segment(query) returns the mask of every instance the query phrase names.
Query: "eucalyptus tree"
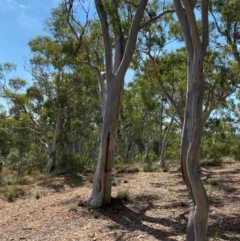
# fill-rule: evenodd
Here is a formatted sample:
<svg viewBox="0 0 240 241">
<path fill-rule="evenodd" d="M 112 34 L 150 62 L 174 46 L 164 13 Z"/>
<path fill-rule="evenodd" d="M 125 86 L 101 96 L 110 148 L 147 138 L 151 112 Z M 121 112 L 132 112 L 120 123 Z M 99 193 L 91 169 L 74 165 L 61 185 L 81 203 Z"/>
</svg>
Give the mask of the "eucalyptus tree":
<svg viewBox="0 0 240 241">
<path fill-rule="evenodd" d="M 123 93 L 124 83 L 124 77 L 129 66 L 134 52 L 138 33 L 140 29 L 144 28 L 154 21 L 155 21 L 170 11 L 166 10 L 159 14 L 154 13 L 153 17 L 149 12 L 147 8 L 151 9 L 151 4 L 147 5 L 148 0 L 140 0 L 136 5 L 133 3 L 126 3 L 124 4 L 120 1 L 108 1 L 94 0 L 101 25 L 104 45 L 106 80 L 106 90 L 103 103 L 103 119 L 99 157 L 94 178 L 93 189 L 91 197 L 89 199 L 89 204 L 95 206 L 101 206 L 110 203 L 111 199 L 111 171 L 113 163 L 116 135 Z M 141 23 L 145 10 L 148 17 L 145 14 L 144 23 Z M 100 86 L 102 81 L 98 73 Z M 155 0 L 152 5 L 156 4 Z"/>
<path fill-rule="evenodd" d="M 84 125 L 93 123 L 98 114 L 98 100 L 96 97 L 96 86 L 95 76 L 88 72 L 84 65 L 79 65 L 80 60 L 72 56 L 72 38 L 66 33 L 58 33 L 58 37 L 51 39 L 43 37 L 42 41 L 37 38 L 31 41 L 30 45 L 34 55 L 31 60 L 32 66 L 32 74 L 35 80 L 36 87 L 40 88 L 42 95 L 43 106 L 41 112 L 41 117 L 43 121 L 47 122 L 48 126 L 54 129 L 51 143 L 46 133 L 44 136 L 50 156 L 53 160 L 49 170 L 53 171 L 58 137 L 62 128 L 68 128 L 71 148 L 72 151 L 79 153 L 80 149 L 76 147 L 79 146 L 78 136 L 72 128 L 76 127 L 76 123 L 80 124 L 80 128 L 85 128 Z M 28 89 L 29 95 L 31 94 L 31 89 Z M 39 101 L 37 106 L 41 108 Z"/>
<path fill-rule="evenodd" d="M 171 108 L 168 107 L 171 111 L 167 114 L 170 115 L 170 121 L 161 144 L 161 153 L 159 159 L 159 164 L 164 166 L 164 161 L 166 154 L 166 148 L 168 140 L 168 136 L 174 121 L 178 123 L 181 130 L 183 123 L 184 118 L 183 113 L 186 101 L 186 74 L 185 70 L 186 66 L 185 61 L 185 49 L 179 49 L 174 52 L 166 52 L 160 53 L 161 55 L 156 54 L 159 52 L 154 52 L 150 49 L 153 47 L 149 47 L 148 51 L 146 52 L 148 57 L 144 68 L 145 73 L 144 74 L 146 77 L 156 88 L 157 93 L 167 100 L 166 101 Z"/>
<path fill-rule="evenodd" d="M 184 180 L 191 197 L 190 212 L 187 229 L 187 240 L 203 241 L 207 240 L 207 229 L 209 206 L 207 195 L 198 171 L 198 164 L 202 133 L 204 127 L 202 122 L 203 116 L 202 111 L 205 87 L 203 71 L 204 58 L 206 53 L 209 39 L 208 6 L 208 0 L 201 0 L 201 15 L 202 27 L 201 32 L 199 31 L 195 14 L 196 5 L 199 1 L 181 0 L 183 1 L 174 0 L 174 4 L 177 16 L 180 24 L 186 47 L 187 53 L 187 96 L 182 135 L 181 152 L 181 166 Z"/>
<path fill-rule="evenodd" d="M 125 29 L 124 28 L 119 11 L 121 4 L 119 1 L 108 2 L 108 1 L 95 0 L 96 9 L 100 20 L 104 45 L 106 80 L 106 91 L 101 101 L 103 110 L 103 120 L 98 163 L 94 177 L 92 194 L 88 201 L 91 206 L 101 206 L 111 202 L 111 173 L 114 157 L 114 153 L 116 134 L 122 99 L 124 84 L 124 78 L 132 57 L 135 47 L 138 31 L 143 14 L 148 0 L 140 0 L 136 8 L 135 14 L 131 23 L 131 28 Z M 103 79 L 99 75 L 99 82 L 102 86 Z M 114 46 L 114 57 L 113 54 L 113 44 Z M 110 41 L 113 37 L 114 42 Z M 112 34 L 110 31 L 112 27 Z"/>
<path fill-rule="evenodd" d="M 67 48 L 69 43 L 66 41 L 60 43 L 49 37 L 38 37 L 28 42 L 33 54 L 31 61 L 30 70 L 34 80 L 34 85 L 28 88 L 26 94 L 30 101 L 32 110 L 28 112 L 37 131 L 43 135 L 42 143 L 46 145 L 49 155 L 49 172 L 54 171 L 56 164 L 56 160 L 57 142 L 61 129 L 65 124 L 67 119 L 69 104 L 68 102 L 69 96 L 73 95 L 75 87 L 70 85 L 74 83 L 73 78 L 73 74 L 71 71 L 71 58 Z"/>
<path fill-rule="evenodd" d="M 140 76 L 135 76 L 134 81 L 129 83 L 125 89 L 125 93 L 123 99 L 123 109 L 121 113 L 119 132 L 117 133 L 122 135 L 126 146 L 125 151 L 125 156 L 127 160 L 130 156 L 130 150 L 137 146 L 139 147 L 138 154 L 145 153 L 144 158 L 147 163 L 151 165 L 151 155 L 150 155 L 153 150 L 153 143 L 157 136 L 158 138 L 159 128 L 159 120 L 158 120 L 160 109 L 159 99 L 154 89 L 149 82 Z"/>
<path fill-rule="evenodd" d="M 5 122 L 7 118 L 7 112 L 4 106 L 2 105 L 0 105 L 0 172 L 1 172 L 3 165 L 4 161 L 3 161 L 9 153 L 10 151 L 11 135 L 12 137 L 11 133 L 7 127 Z"/>
<path fill-rule="evenodd" d="M 208 120 L 206 124 L 204 133 L 204 137 L 201 150 L 201 155 L 206 158 L 211 159 L 217 162 L 221 163 L 222 157 L 231 157 L 235 158 L 238 156 L 239 144 L 239 137 L 237 128 L 236 124 L 236 120 L 229 115 L 224 108 L 216 111 L 212 117 Z"/>
<path fill-rule="evenodd" d="M 212 47 L 224 52 L 226 56 L 225 60 L 229 64 L 230 54 L 235 61 L 236 61 L 235 65 L 237 64 L 238 68 L 240 68 L 240 52 L 239 48 L 240 38 L 240 17 L 238 11 L 236 10 L 240 8 L 240 2 L 236 0 L 228 1 L 230 0 L 222 0 L 218 1 L 214 0 L 210 2 L 210 10 L 213 20 L 212 22 L 215 29 L 214 35 L 212 39 Z M 222 63 L 222 67 L 234 68 L 234 63 L 231 62 L 230 66 L 223 62 Z"/>
<path fill-rule="evenodd" d="M 61 132 L 69 120 L 81 118 L 81 112 L 84 108 L 80 108 L 87 102 L 92 103 L 91 98 L 86 97 L 85 93 L 90 89 L 94 88 L 91 76 L 85 72 L 85 76 L 79 73 L 84 73 L 84 69 L 80 67 L 76 70 L 75 65 L 76 60 L 72 56 L 72 43 L 68 36 L 59 37 L 54 39 L 48 36 L 37 37 L 29 42 L 30 47 L 33 55 L 27 67 L 33 78 L 33 84 L 30 86 L 25 86 L 25 81 L 18 79 L 11 79 L 9 82 L 9 89 L 4 90 L 4 95 L 11 103 L 11 110 L 16 109 L 19 116 L 18 120 L 26 122 L 25 128 L 37 134 L 42 145 L 46 146 L 49 157 L 49 164 L 48 171 L 51 172 L 55 169 L 56 165 L 58 138 Z M 82 100 L 80 107 L 75 106 Z M 20 87 L 24 87 L 23 91 L 19 91 Z M 93 110 L 88 110 L 89 114 Z M 87 75 L 88 80 L 84 79 Z M 90 116 L 85 119 L 91 119 Z M 85 108 L 84 113 L 87 113 Z"/>
<path fill-rule="evenodd" d="M 209 35 L 208 20 L 208 1 L 201 1 L 201 27 L 196 19 L 194 13 L 197 1 L 174 1 L 175 10 L 180 24 L 180 28 L 186 45 L 187 65 L 187 74 L 183 73 L 185 66 L 185 62 L 184 51 L 177 53 L 182 53 L 182 61 L 172 62 L 172 74 L 164 80 L 164 71 L 171 71 L 171 65 L 172 57 L 168 63 L 156 53 L 162 54 L 162 50 L 166 40 L 162 37 L 160 42 L 156 41 L 155 33 L 149 29 L 149 33 L 144 35 L 146 48 L 143 51 L 147 57 L 145 69 L 146 78 L 155 77 L 161 94 L 166 97 L 173 107 L 180 121 L 182 128 L 181 159 L 182 173 L 192 200 L 188 225 L 187 240 L 207 240 L 206 236 L 208 213 L 208 205 L 207 196 L 198 173 L 199 153 L 204 126 L 211 112 L 218 107 L 220 103 L 224 102 L 227 97 L 235 91 L 234 83 L 236 80 L 236 73 L 232 73 L 225 68 L 219 68 L 218 64 L 224 57 L 213 49 L 207 51 Z M 187 88 L 183 85 L 187 79 Z M 160 67 L 165 64 L 165 68 Z M 177 39 L 182 40 L 181 36 Z M 180 32 L 176 31 L 177 35 Z"/>
<path fill-rule="evenodd" d="M 103 58 L 104 67 L 103 71 L 98 67 L 103 67 L 93 63 L 87 55 L 86 62 L 95 72 L 98 78 L 103 120 L 102 126 L 101 139 L 98 161 L 94 178 L 92 194 L 88 201 L 91 206 L 101 206 L 111 202 L 111 172 L 113 163 L 116 135 L 124 85 L 124 77 L 131 61 L 136 44 L 138 31 L 142 28 L 163 16 L 168 11 L 164 11 L 160 14 L 152 16 L 147 9 L 146 14 L 148 18 L 145 23 L 141 23 L 148 0 L 142 0 L 135 2 L 109 1 L 95 0 L 95 5 L 101 28 L 101 34 L 103 42 L 102 48 L 104 53 Z M 78 38 L 78 31 L 75 27 L 77 23 L 76 17 L 73 13 L 74 1 L 65 1 L 68 23 L 78 41 L 84 46 L 84 37 L 81 39 Z M 157 1 L 152 2 L 157 3 Z"/>
</svg>

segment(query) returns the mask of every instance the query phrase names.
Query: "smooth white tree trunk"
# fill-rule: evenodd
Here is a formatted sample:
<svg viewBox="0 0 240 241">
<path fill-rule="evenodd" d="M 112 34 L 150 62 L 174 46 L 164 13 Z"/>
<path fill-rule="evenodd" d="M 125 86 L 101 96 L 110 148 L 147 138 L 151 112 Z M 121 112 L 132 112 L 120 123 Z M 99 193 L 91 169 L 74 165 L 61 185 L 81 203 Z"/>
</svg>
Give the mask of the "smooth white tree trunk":
<svg viewBox="0 0 240 241">
<path fill-rule="evenodd" d="M 106 106 L 108 106 L 105 111 L 102 127 L 101 140 L 99 155 L 98 161 L 94 177 L 92 194 L 88 201 L 89 205 L 96 207 L 99 207 L 103 205 L 109 204 L 111 201 L 111 175 L 114 158 L 115 143 L 119 117 L 122 98 L 123 90 L 123 80 L 122 85 L 114 86 L 116 82 L 111 86 L 112 90 L 106 97 Z"/>
<path fill-rule="evenodd" d="M 51 142 L 47 135 L 47 133 L 45 133 L 45 137 L 47 141 L 47 147 L 49 155 L 49 162 L 48 173 L 52 173 L 55 169 L 56 167 L 56 157 L 57 145 L 57 141 L 60 131 L 61 124 L 62 110 L 60 106 L 60 104 L 58 108 L 57 118 L 57 122 L 55 126 L 54 132 L 54 136 L 52 142 L 51 144 Z"/>
<path fill-rule="evenodd" d="M 181 151 L 181 168 L 184 180 L 191 198 L 190 208 L 190 212 L 187 229 L 187 241 L 207 241 L 207 228 L 209 207 L 207 195 L 200 177 L 198 169 L 199 163 L 199 155 L 201 143 L 201 140 L 205 118 L 203 116 L 203 100 L 205 88 L 204 84 L 203 67 L 204 56 L 208 43 L 208 0 L 202 0 L 201 3 L 202 10 L 201 14 L 202 20 L 202 35 L 200 38 L 194 11 L 196 5 L 198 1 L 182 0 L 183 1 L 174 0 L 175 9 L 178 17 L 184 38 L 188 55 L 187 86 L 187 98 L 182 132 Z"/>
<path fill-rule="evenodd" d="M 111 199 L 111 174 L 114 158 L 115 142 L 123 93 L 124 83 L 124 77 L 129 66 L 135 47 L 140 24 L 147 2 L 147 0 L 140 0 L 137 6 L 136 12 L 132 22 L 131 28 L 128 36 L 127 37 L 120 31 L 115 34 L 115 48 L 113 52 L 109 26 L 109 20 L 107 11 L 106 11 L 102 0 L 95 0 L 96 7 L 100 20 L 102 29 L 105 52 L 106 80 L 106 87 L 105 94 L 102 94 L 103 89 L 100 89 L 101 102 L 103 110 L 102 109 L 103 120 L 98 161 L 94 177 L 93 184 L 92 193 L 88 201 L 88 204 L 95 207 L 99 207 L 110 203 Z M 99 73 L 101 72 L 96 69 L 96 72 L 98 76 L 99 86 L 104 87 L 102 78 Z M 113 1 L 110 3 L 117 10 L 119 6 L 119 1 Z M 120 18 L 114 23 L 121 31 L 121 23 L 118 22 Z"/>
</svg>

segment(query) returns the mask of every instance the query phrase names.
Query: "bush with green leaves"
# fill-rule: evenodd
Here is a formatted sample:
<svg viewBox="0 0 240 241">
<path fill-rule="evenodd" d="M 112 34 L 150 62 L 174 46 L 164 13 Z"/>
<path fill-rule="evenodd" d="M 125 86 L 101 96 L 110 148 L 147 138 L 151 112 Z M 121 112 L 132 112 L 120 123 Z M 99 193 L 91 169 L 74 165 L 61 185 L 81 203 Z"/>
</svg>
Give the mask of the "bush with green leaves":
<svg viewBox="0 0 240 241">
<path fill-rule="evenodd" d="M 62 155 L 57 162 L 57 170 L 58 170 L 62 172 L 72 173 L 77 172 L 81 172 L 85 169 L 87 165 L 87 161 L 86 158 L 85 158 L 79 154 L 75 153 L 66 153 Z"/>
</svg>

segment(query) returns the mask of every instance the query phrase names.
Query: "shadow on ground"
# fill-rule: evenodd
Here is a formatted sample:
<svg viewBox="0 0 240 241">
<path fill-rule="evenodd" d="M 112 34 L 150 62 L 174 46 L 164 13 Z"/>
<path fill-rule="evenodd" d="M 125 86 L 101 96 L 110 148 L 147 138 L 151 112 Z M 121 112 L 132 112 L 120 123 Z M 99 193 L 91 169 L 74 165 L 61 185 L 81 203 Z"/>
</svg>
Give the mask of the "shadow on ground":
<svg viewBox="0 0 240 241">
<path fill-rule="evenodd" d="M 52 178 L 47 178 L 43 180 L 38 183 L 38 186 L 45 187 L 52 189 L 57 192 L 59 192 L 63 190 L 65 186 L 69 186 L 71 188 L 75 188 L 83 186 L 87 181 L 89 181 L 91 175 L 89 174 L 84 174 L 77 173 L 73 174 L 68 174 L 60 175 L 56 177 Z"/>
<path fill-rule="evenodd" d="M 135 231 L 141 231 L 146 233 L 158 239 L 163 240 L 174 240 L 169 236 L 180 235 L 184 235 L 186 231 L 185 213 L 181 214 L 177 219 L 171 220 L 167 218 L 157 218 L 146 215 L 146 211 L 156 208 L 153 203 L 154 200 L 159 197 L 152 195 L 142 195 L 136 197 L 131 203 L 131 209 L 126 202 L 125 204 L 123 201 L 116 198 L 112 198 L 111 205 L 105 208 L 100 211 L 102 215 L 114 221 L 115 225 L 108 226 L 111 229 L 124 229 L 131 233 Z M 121 240 L 121 237 L 118 237 L 118 240 Z"/>
<path fill-rule="evenodd" d="M 211 216 L 215 221 L 215 222 L 209 225 L 208 229 L 209 237 L 222 238 L 220 239 L 231 241 L 235 241 L 240 240 L 240 219 L 239 214 L 235 214 L 237 215 L 228 216 L 224 215 L 211 215 Z"/>
</svg>

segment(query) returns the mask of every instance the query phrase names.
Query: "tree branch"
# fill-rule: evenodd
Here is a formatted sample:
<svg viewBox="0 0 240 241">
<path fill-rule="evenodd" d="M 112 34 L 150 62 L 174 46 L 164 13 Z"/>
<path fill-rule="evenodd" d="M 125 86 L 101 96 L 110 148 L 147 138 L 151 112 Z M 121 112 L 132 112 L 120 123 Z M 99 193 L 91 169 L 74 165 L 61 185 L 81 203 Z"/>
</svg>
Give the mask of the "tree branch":
<svg viewBox="0 0 240 241">
<path fill-rule="evenodd" d="M 191 32 L 188 20 L 185 9 L 183 9 L 181 2 L 182 1 L 177 0 L 173 0 L 175 8 L 176 13 L 178 17 L 182 31 L 186 46 L 187 50 L 188 48 L 189 52 L 192 52 L 193 50 L 193 44 L 191 36 Z"/>
<path fill-rule="evenodd" d="M 163 16 L 170 13 L 174 13 L 175 11 L 175 9 L 168 9 L 170 10 L 165 10 L 165 11 L 156 16 L 151 18 L 144 23 L 141 24 L 139 29 L 142 29 L 151 23 L 159 19 Z"/>
<path fill-rule="evenodd" d="M 116 73 L 116 77 L 118 74 L 119 79 L 123 79 L 131 61 L 133 53 L 135 49 L 137 37 L 141 20 L 148 1 L 149 0 L 140 0 L 134 17 L 132 23 L 129 35 L 124 53 L 124 55 L 120 65 Z"/>
<path fill-rule="evenodd" d="M 100 95 L 101 104 L 102 110 L 102 116 L 104 116 L 104 115 L 103 111 L 105 110 L 105 106 L 106 92 L 104 84 L 104 81 L 103 76 L 105 72 L 101 73 L 98 67 L 87 61 L 84 61 L 84 63 L 90 67 L 96 74 L 98 78 L 99 87 Z"/>
<path fill-rule="evenodd" d="M 75 23 L 81 27 L 82 27 L 76 20 L 73 15 L 74 14 L 71 14 L 73 8 L 73 4 L 74 0 L 70 0 L 69 3 L 69 8 L 67 7 L 67 3 L 65 0 L 65 5 L 67 12 L 67 23 L 71 30 L 74 35 L 78 41 L 78 45 L 76 47 L 73 51 L 73 55 L 76 56 L 78 52 L 82 45 L 82 41 L 85 30 L 88 24 L 88 11 L 85 10 L 83 6 L 82 7 L 86 15 L 86 21 L 84 26 L 83 27 L 82 31 L 78 37 L 78 34 L 73 26 L 70 21 L 70 15 L 74 23 Z"/>
<path fill-rule="evenodd" d="M 102 0 L 95 0 L 96 9 L 99 16 L 102 29 L 102 33 L 105 51 L 106 70 L 107 80 L 107 81 L 111 79 L 112 77 L 112 66 L 113 68 L 112 59 L 112 47 L 110 35 L 109 30 L 109 25 L 107 17 L 107 14 L 104 8 L 104 6 Z"/>
<path fill-rule="evenodd" d="M 158 72 L 156 68 L 156 64 L 153 57 L 149 52 L 148 54 L 149 58 L 151 59 L 154 72 L 155 75 L 157 79 L 159 87 L 160 87 L 162 93 L 169 101 L 172 105 L 174 109 L 180 120 L 181 124 L 183 124 L 183 120 L 184 120 L 183 116 L 176 103 L 174 100 L 168 93 L 165 89 L 159 76 Z"/>
<path fill-rule="evenodd" d="M 206 50 L 209 42 L 209 25 L 208 14 L 209 4 L 209 0 L 202 0 L 202 5 L 201 3 L 202 11 L 202 40 L 203 52 L 205 53 Z"/>
</svg>

